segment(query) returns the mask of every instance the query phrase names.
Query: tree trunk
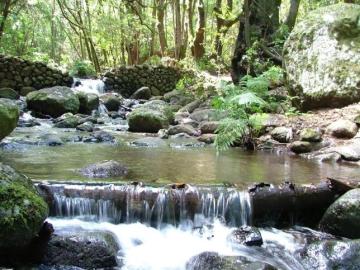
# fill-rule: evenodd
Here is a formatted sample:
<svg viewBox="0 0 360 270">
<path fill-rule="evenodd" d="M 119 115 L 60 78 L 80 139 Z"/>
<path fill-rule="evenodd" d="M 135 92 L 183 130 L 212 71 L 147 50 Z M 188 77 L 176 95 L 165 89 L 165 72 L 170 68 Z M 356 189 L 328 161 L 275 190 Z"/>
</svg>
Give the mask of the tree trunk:
<svg viewBox="0 0 360 270">
<path fill-rule="evenodd" d="M 163 57 L 166 53 L 167 47 L 167 42 L 166 38 L 164 20 L 166 7 L 165 0 L 158 0 L 157 9 L 157 19 L 158 21 L 157 25 L 159 36 L 159 41 L 162 55 Z"/>
<path fill-rule="evenodd" d="M 12 3 L 11 0 L 1 0 L 5 2 L 1 3 L 1 12 L 0 29 L 0 43 L 5 29 L 5 24 L 10 12 L 10 8 Z"/>
<path fill-rule="evenodd" d="M 239 31 L 235 45 L 235 49 L 232 60 L 232 69 L 231 74 L 234 83 L 238 83 L 241 77 L 249 73 L 249 67 L 252 64 L 243 62 L 247 49 L 251 47 L 254 41 L 258 40 L 271 41 L 271 36 L 276 32 L 279 27 L 279 8 L 282 0 L 275 0 L 271 1 L 265 0 L 244 0 L 244 16 L 240 20 Z"/>
<path fill-rule="evenodd" d="M 205 10 L 203 0 L 200 0 L 199 3 L 198 7 L 199 23 L 197 31 L 195 35 L 195 39 L 192 46 L 192 54 L 196 61 L 200 59 L 204 56 L 205 52 L 204 41 L 205 43 L 205 29 L 206 25 L 205 14 Z"/>
<path fill-rule="evenodd" d="M 298 11 L 300 4 L 300 0 L 291 0 L 290 6 L 286 20 L 285 19 L 285 23 L 288 27 L 290 32 L 292 30 L 295 25 L 297 17 Z"/>
<path fill-rule="evenodd" d="M 182 42 L 182 34 L 181 17 L 181 13 L 180 0 L 174 0 L 174 8 L 175 24 L 175 28 L 174 26 L 175 34 L 174 32 L 175 38 L 175 58 L 179 60 L 180 58 Z"/>
</svg>

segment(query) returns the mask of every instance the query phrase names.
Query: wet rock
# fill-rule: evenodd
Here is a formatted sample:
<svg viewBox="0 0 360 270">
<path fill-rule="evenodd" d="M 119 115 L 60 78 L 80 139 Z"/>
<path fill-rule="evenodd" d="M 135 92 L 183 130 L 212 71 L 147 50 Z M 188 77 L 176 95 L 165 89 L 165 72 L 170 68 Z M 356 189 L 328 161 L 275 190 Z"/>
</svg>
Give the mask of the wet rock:
<svg viewBox="0 0 360 270">
<path fill-rule="evenodd" d="M 165 94 L 164 95 L 164 100 L 172 105 L 180 105 L 180 108 L 185 105 L 193 101 L 193 98 L 189 96 L 188 96 L 184 93 L 177 90 L 174 90 Z"/>
<path fill-rule="evenodd" d="M 47 265 L 62 265 L 80 267 L 86 269 L 94 269 L 109 268 L 117 266 L 116 257 L 116 250 L 103 239 L 94 237 L 84 236 L 53 236 L 47 246 L 46 252 L 42 261 L 42 264 Z"/>
<path fill-rule="evenodd" d="M 128 116 L 129 131 L 136 132 L 140 132 L 157 133 L 161 129 L 167 128 L 173 120 L 173 114 L 168 105 L 163 101 L 151 101 L 139 106 L 132 111 Z"/>
<path fill-rule="evenodd" d="M 202 134 L 202 135 L 198 137 L 198 140 L 201 142 L 203 142 L 207 144 L 213 144 L 215 141 L 217 135 L 215 134 Z"/>
<path fill-rule="evenodd" d="M 93 142 L 97 143 L 104 142 L 113 142 L 115 141 L 115 137 L 109 133 L 104 131 L 96 131 L 92 133 L 91 132 L 90 136 L 83 139 L 83 142 Z"/>
<path fill-rule="evenodd" d="M 247 226 L 243 226 L 235 230 L 229 235 L 228 240 L 233 243 L 242 245 L 251 246 L 260 246 L 263 244 L 263 240 L 260 231 L 255 227 Z"/>
<path fill-rule="evenodd" d="M 92 122 L 86 122 L 76 127 L 77 130 L 88 132 L 92 132 L 94 130 L 94 126 Z"/>
<path fill-rule="evenodd" d="M 306 129 L 301 130 L 300 135 L 300 139 L 301 141 L 312 142 L 320 142 L 322 139 L 322 134 L 320 130 L 318 129 L 308 128 L 304 128 Z"/>
<path fill-rule="evenodd" d="M 151 97 L 151 91 L 149 87 L 142 87 L 140 88 L 132 94 L 130 98 L 133 99 L 140 99 L 149 100 Z"/>
<path fill-rule="evenodd" d="M 270 133 L 273 139 L 281 143 L 286 143 L 290 142 L 293 137 L 293 133 L 291 128 L 283 127 L 276 127 Z"/>
<path fill-rule="evenodd" d="M 46 203 L 39 195 L 30 179 L 21 174 L 20 174 L 10 167 L 0 163 L 0 233 L 0 258 L 7 255 L 4 254 L 15 254 L 28 245 L 33 238 L 37 235 L 41 228 L 44 221 L 48 214 L 48 208 Z"/>
<path fill-rule="evenodd" d="M 0 132 L 0 141 L 8 135 L 14 130 L 17 125 L 17 124 L 19 117 L 19 110 L 15 103 L 12 101 L 8 99 L 0 99 L 0 121 L 1 125 Z"/>
<path fill-rule="evenodd" d="M 16 91 L 11 88 L 0 88 L 0 98 L 3 98 L 15 100 L 19 99 L 20 96 L 19 95 Z"/>
<path fill-rule="evenodd" d="M 308 246 L 302 255 L 305 269 L 320 269 L 329 270 L 338 269 L 355 270 L 359 269 L 360 261 L 360 240 L 350 241 L 341 241 L 329 240 L 327 241 L 320 241 L 312 244 Z"/>
<path fill-rule="evenodd" d="M 308 153 L 312 151 L 312 144 L 310 142 L 304 141 L 293 141 L 289 146 L 290 150 L 295 153 L 297 154 Z"/>
<path fill-rule="evenodd" d="M 360 189 L 355 189 L 349 191 L 334 202 L 326 211 L 320 223 L 320 228 L 326 232 L 336 235 L 351 238 L 360 238 L 360 232 L 359 228 L 360 220 Z"/>
<path fill-rule="evenodd" d="M 175 135 L 181 133 L 185 133 L 191 136 L 199 136 L 199 131 L 195 130 L 192 126 L 188 125 L 178 125 L 174 126 L 171 126 L 168 130 L 168 134 L 171 135 Z"/>
<path fill-rule="evenodd" d="M 160 138 L 147 137 L 145 138 L 138 139 L 136 140 L 131 142 L 130 145 L 138 147 L 163 147 L 168 145 Z"/>
<path fill-rule="evenodd" d="M 300 97 L 301 104 L 300 105 L 304 110 L 322 107 L 339 107 L 356 102 L 360 100 L 360 71 L 359 66 L 360 58 L 359 49 L 360 43 L 358 36 L 360 29 L 358 22 L 358 18 L 360 14 L 360 5 L 341 3 L 320 8 L 311 12 L 293 29 L 284 46 L 284 65 L 287 75 L 289 87 L 293 91 L 289 94 Z"/>
<path fill-rule="evenodd" d="M 237 256 L 222 256 L 215 252 L 204 252 L 200 254 L 193 257 L 187 262 L 186 267 L 187 270 L 247 270 L 273 270 L 276 269 L 267 264 L 262 262 L 258 262 L 250 261 L 243 257 Z"/>
<path fill-rule="evenodd" d="M 158 132 L 158 137 L 161 139 L 168 139 L 169 137 L 169 135 L 166 129 L 160 129 Z"/>
<path fill-rule="evenodd" d="M 40 141 L 39 144 L 50 146 L 59 146 L 64 144 L 64 143 L 60 137 L 54 134 L 46 134 L 39 137 Z"/>
<path fill-rule="evenodd" d="M 91 114 L 92 112 L 93 111 L 98 109 L 99 105 L 99 99 L 98 95 L 89 93 L 78 92 L 77 95 L 79 99 L 80 105 L 79 109 L 79 113 L 87 114 Z"/>
<path fill-rule="evenodd" d="M 84 270 L 84 268 L 77 267 L 73 266 L 67 266 L 61 265 L 51 266 L 43 265 L 39 265 L 37 268 L 37 270 Z M 34 270 L 36 270 L 35 267 Z"/>
<path fill-rule="evenodd" d="M 217 121 L 208 121 L 200 123 L 199 129 L 200 128 L 202 134 L 215 134 L 219 126 L 219 122 Z"/>
<path fill-rule="evenodd" d="M 30 127 L 39 126 L 41 125 L 40 122 L 33 118 L 29 119 L 26 119 L 20 118 L 18 122 L 18 127 Z"/>
<path fill-rule="evenodd" d="M 78 112 L 80 105 L 79 100 L 77 96 L 70 88 L 66 87 L 56 86 L 57 87 L 47 88 L 29 93 L 26 97 L 26 101 L 29 109 L 41 114 L 45 115 L 49 115 L 52 117 L 58 117 L 68 112 L 74 113 L 74 114 Z"/>
<path fill-rule="evenodd" d="M 358 128 L 357 126 L 353 121 L 341 119 L 331 124 L 327 127 L 327 133 L 337 138 L 342 138 L 347 139 L 352 138 L 357 134 Z"/>
<path fill-rule="evenodd" d="M 81 174 L 87 177 L 94 178 L 106 178 L 123 176 L 127 174 L 128 172 L 127 168 L 125 167 L 121 164 L 115 161 L 109 160 L 111 161 L 103 161 L 98 163 L 92 164 L 80 170 Z"/>
<path fill-rule="evenodd" d="M 107 109 L 109 111 L 118 111 L 121 105 L 122 101 L 122 97 L 117 94 L 113 93 L 108 93 L 101 96 L 100 99 Z"/>
<path fill-rule="evenodd" d="M 317 160 L 321 162 L 339 162 L 341 159 L 341 155 L 337 153 L 320 153 L 313 156 L 311 156 L 311 158 Z"/>
<path fill-rule="evenodd" d="M 201 109 L 194 111 L 190 116 L 190 118 L 200 123 L 200 122 L 211 121 L 218 121 L 226 117 L 227 113 L 225 112 L 220 112 L 214 109 Z"/>
<path fill-rule="evenodd" d="M 37 91 L 36 90 L 36 89 L 32 87 L 22 87 L 20 90 L 20 94 L 21 96 L 25 96 L 31 92 Z"/>
<path fill-rule="evenodd" d="M 191 113 L 201 105 L 202 101 L 203 100 L 197 99 L 196 100 L 191 102 L 180 109 L 179 112 L 184 112 Z"/>
<path fill-rule="evenodd" d="M 355 142 L 342 146 L 337 147 L 332 150 L 342 156 L 341 157 L 341 158 L 347 161 L 359 161 L 360 159 L 360 142 L 355 141 Z"/>
<path fill-rule="evenodd" d="M 54 127 L 59 128 L 76 128 L 80 123 L 80 117 L 77 116 L 70 113 L 67 113 L 54 120 Z"/>
</svg>

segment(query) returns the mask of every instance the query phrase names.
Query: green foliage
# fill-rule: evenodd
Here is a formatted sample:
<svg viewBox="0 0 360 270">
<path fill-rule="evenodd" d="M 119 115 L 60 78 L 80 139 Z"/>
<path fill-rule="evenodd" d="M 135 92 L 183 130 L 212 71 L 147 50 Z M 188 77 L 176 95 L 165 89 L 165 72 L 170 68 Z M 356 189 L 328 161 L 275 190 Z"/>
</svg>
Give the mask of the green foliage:
<svg viewBox="0 0 360 270">
<path fill-rule="evenodd" d="M 194 75 L 190 74 L 185 74 L 178 82 L 176 86 L 176 89 L 180 91 L 184 92 L 190 87 L 196 84 L 197 83 L 196 78 Z"/>
<path fill-rule="evenodd" d="M 84 77 L 88 77 L 95 76 L 96 74 L 96 72 L 94 68 L 90 62 L 88 61 L 84 61 L 78 60 L 74 62 L 74 63 L 71 67 L 69 73 L 71 76 L 83 78 Z"/>
</svg>

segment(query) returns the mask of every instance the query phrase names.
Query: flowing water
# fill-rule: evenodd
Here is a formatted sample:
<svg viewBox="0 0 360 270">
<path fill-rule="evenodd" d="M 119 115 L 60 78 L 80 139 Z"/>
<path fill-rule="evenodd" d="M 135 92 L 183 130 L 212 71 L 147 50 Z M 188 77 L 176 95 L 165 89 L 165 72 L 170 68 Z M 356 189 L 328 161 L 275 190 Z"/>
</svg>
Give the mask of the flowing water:
<svg viewBox="0 0 360 270">
<path fill-rule="evenodd" d="M 307 244 L 303 236 L 289 231 L 281 231 L 274 229 L 260 229 L 264 243 L 262 247 L 248 247 L 229 241 L 229 236 L 237 226 L 251 224 L 251 201 L 248 193 L 224 188 L 197 188 L 189 186 L 183 189 L 172 189 L 141 187 L 137 186 L 59 185 L 39 184 L 38 188 L 42 191 L 46 190 L 48 195 L 52 197 L 51 217 L 47 220 L 53 224 L 56 233 L 60 235 L 71 235 L 81 232 L 107 232 L 113 236 L 119 248 L 117 255 L 118 264 L 124 270 L 180 270 L 191 269 L 191 258 L 203 252 L 215 252 L 222 256 L 242 256 L 249 260 L 262 261 L 284 270 L 300 270 L 304 269 L 300 261 L 296 259 L 297 253 Z"/>
</svg>

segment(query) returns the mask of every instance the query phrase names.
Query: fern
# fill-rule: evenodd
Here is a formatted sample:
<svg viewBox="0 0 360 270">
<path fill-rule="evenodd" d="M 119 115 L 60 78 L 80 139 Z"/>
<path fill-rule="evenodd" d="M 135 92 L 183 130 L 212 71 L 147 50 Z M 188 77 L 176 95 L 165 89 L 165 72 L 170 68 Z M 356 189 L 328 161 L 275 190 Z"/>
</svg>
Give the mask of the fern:
<svg viewBox="0 0 360 270">
<path fill-rule="evenodd" d="M 240 140 L 245 137 L 248 132 L 248 125 L 247 120 L 243 119 L 239 119 L 227 118 L 223 120 L 222 120 L 216 132 L 217 136 L 215 140 L 215 143 L 217 150 L 225 150 L 232 146 L 236 141 Z"/>
</svg>

